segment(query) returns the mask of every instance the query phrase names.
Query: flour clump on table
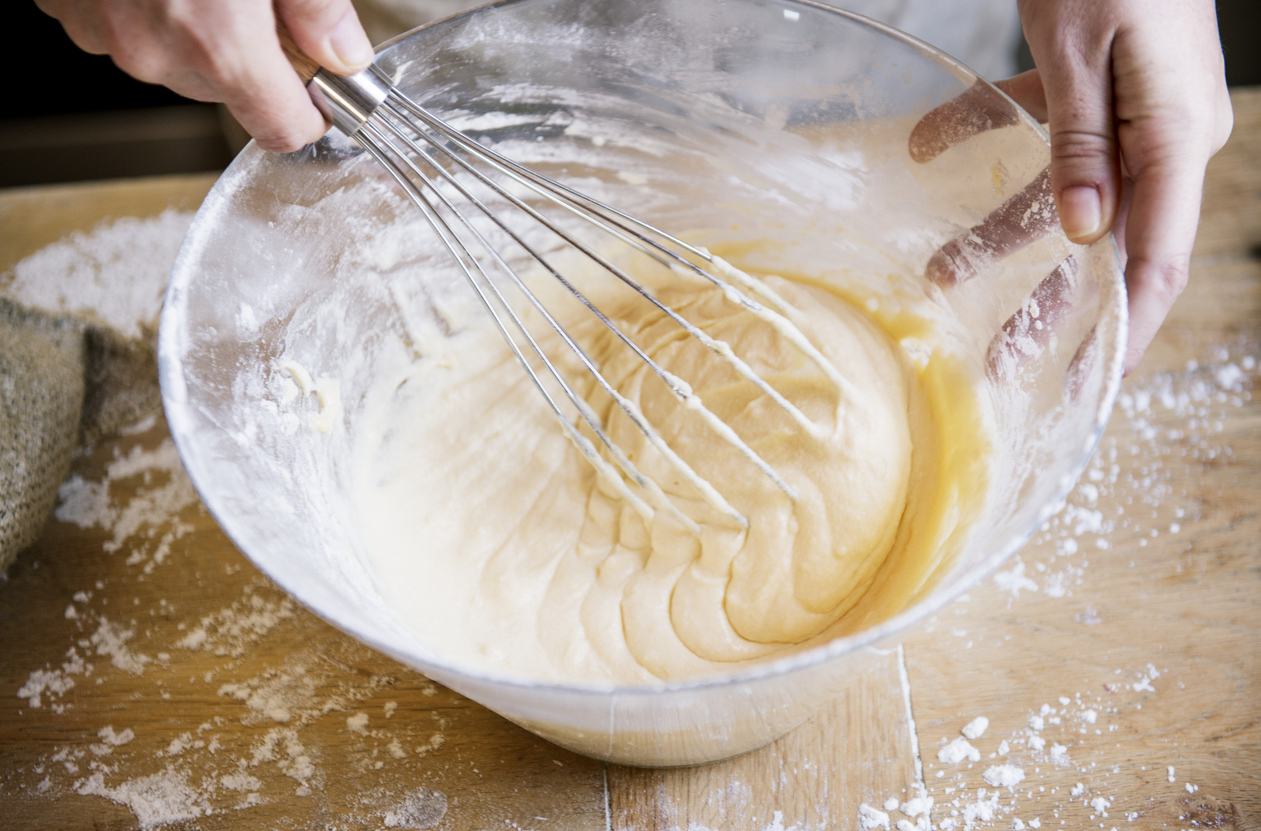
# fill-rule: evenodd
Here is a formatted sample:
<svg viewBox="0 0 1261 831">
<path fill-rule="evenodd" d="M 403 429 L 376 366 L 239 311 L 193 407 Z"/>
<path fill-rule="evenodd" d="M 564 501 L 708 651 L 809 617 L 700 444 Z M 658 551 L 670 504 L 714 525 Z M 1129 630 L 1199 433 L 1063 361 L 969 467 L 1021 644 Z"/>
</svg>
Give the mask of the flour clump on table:
<svg viewBox="0 0 1261 831">
<path fill-rule="evenodd" d="M 794 500 L 668 390 L 648 366 L 590 317 L 563 321 L 613 386 L 635 403 L 668 443 L 749 521 L 746 530 L 713 506 L 661 455 L 607 395 L 573 366 L 567 376 L 606 424 L 609 435 L 701 530 L 696 534 L 661 509 L 646 519 L 575 450 L 493 326 L 473 309 L 449 315 L 457 334 L 422 345 L 420 360 L 381 374 L 365 400 L 363 421 L 354 429 L 357 472 L 351 500 L 386 602 L 444 659 L 537 680 L 619 683 L 695 678 L 787 654 L 863 628 L 906 608 L 941 560 L 958 546 L 984 501 L 986 430 L 979 383 L 960 361 L 913 359 L 897 338 L 922 337 L 929 324 L 901 312 L 882 320 L 862 309 L 852 286 L 821 286 L 811 275 L 753 275 L 787 303 L 790 319 L 841 374 L 839 384 L 769 324 L 698 279 L 637 273 L 664 303 L 731 348 L 820 428 L 812 437 L 771 400 L 658 311 L 612 293 L 592 299 L 656 361 L 688 382 L 710 410 L 735 430 L 797 493 Z"/>
</svg>

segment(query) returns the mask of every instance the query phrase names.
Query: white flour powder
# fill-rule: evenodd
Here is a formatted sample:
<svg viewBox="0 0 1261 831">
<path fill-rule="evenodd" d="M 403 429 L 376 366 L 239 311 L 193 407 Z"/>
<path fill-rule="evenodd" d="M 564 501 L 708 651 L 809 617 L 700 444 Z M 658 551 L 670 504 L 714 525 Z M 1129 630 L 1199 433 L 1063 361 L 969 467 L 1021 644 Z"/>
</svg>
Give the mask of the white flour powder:
<svg viewBox="0 0 1261 831">
<path fill-rule="evenodd" d="M 199 504 L 197 495 L 181 464 L 173 441 L 167 439 L 150 451 L 135 445 L 130 453 L 109 463 L 106 468 L 106 478 L 99 482 L 88 482 L 75 473 L 59 487 L 60 503 L 55 512 L 57 520 L 73 523 L 83 528 L 102 527 L 112 531 L 112 538 L 103 545 L 107 554 L 119 551 L 129 541 L 127 565 L 143 564 L 143 573 L 149 574 L 167 558 L 173 543 L 192 530 L 192 526 L 178 520 L 178 514 L 186 508 Z M 112 488 L 122 481 L 133 487 L 133 495 L 123 503 Z M 162 533 L 155 536 L 152 532 L 160 526 Z"/>
<path fill-rule="evenodd" d="M 195 819 L 213 812 L 202 794 L 189 784 L 187 775 L 168 767 L 161 772 L 131 780 L 114 787 L 106 787 L 103 773 L 98 772 L 77 783 L 75 790 L 78 794 L 102 796 L 127 806 L 136 816 L 142 828 L 147 829 L 177 821 Z"/>
<path fill-rule="evenodd" d="M 129 217 L 103 221 L 88 233 L 77 232 L 25 258 L 14 267 L 13 276 L 7 286 L 0 282 L 0 292 L 26 305 L 55 312 L 71 312 L 105 324 L 131 339 L 156 333 L 157 319 L 172 263 L 193 217 L 193 212 L 168 209 L 156 217 L 141 219 Z"/>
</svg>

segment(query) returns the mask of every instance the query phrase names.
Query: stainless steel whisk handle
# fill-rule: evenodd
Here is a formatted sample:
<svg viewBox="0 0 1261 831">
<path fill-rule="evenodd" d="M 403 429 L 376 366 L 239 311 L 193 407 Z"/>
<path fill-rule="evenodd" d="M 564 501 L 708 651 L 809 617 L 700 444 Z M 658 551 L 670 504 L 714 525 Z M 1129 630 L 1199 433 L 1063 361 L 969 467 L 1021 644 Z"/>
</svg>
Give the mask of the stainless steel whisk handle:
<svg viewBox="0 0 1261 831">
<path fill-rule="evenodd" d="M 339 76 L 320 69 L 306 86 L 315 106 L 327 120 L 348 136 L 354 136 L 386 99 L 391 88 L 390 78 L 374 64 L 367 69 L 350 76 Z"/>
<path fill-rule="evenodd" d="M 392 86 L 391 79 L 374 64 L 354 75 L 342 76 L 331 73 L 322 68 L 301 50 L 287 28 L 278 19 L 277 32 L 282 48 L 296 71 L 307 86 L 312 101 L 325 119 L 348 136 L 355 135 L 387 97 Z"/>
</svg>

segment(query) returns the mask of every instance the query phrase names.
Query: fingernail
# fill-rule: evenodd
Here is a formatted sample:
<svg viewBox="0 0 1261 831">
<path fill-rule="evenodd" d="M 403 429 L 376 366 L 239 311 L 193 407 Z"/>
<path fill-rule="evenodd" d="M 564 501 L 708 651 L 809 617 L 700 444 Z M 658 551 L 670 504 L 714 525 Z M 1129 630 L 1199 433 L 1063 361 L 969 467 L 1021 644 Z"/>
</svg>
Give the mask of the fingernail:
<svg viewBox="0 0 1261 831">
<path fill-rule="evenodd" d="M 340 60 L 348 67 L 356 71 L 367 67 L 372 61 L 374 57 L 372 46 L 362 28 L 354 11 L 349 9 L 330 33 L 330 45 Z"/>
<path fill-rule="evenodd" d="M 1101 198 L 1098 190 L 1088 186 L 1071 186 L 1063 190 L 1060 195 L 1060 212 L 1062 227 L 1071 241 L 1092 241 L 1099 232 L 1102 221 L 1102 209 Z"/>
</svg>

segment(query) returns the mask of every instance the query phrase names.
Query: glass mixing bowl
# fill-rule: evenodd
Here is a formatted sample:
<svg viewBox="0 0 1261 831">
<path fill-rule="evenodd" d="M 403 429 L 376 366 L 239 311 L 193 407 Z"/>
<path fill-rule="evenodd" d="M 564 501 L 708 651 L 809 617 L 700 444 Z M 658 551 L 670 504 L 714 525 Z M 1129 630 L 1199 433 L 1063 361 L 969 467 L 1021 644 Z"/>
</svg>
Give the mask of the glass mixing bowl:
<svg viewBox="0 0 1261 831">
<path fill-rule="evenodd" d="M 1061 506 L 1098 442 L 1118 388 L 1126 333 L 1124 288 L 1113 243 L 1074 247 L 1062 235 L 1045 191 L 1048 139 L 1038 124 L 969 70 L 924 44 L 862 17 L 793 0 L 519 0 L 487 7 L 416 30 L 381 47 L 377 58 L 404 91 L 498 150 L 669 230 L 709 229 L 700 241 L 714 245 L 754 236 L 776 241 L 767 269 L 817 273 L 836 263 L 908 262 L 926 297 L 963 323 L 970 339 L 960 346 L 985 373 L 997 423 L 992 495 L 970 543 L 941 567 L 905 610 L 862 631 L 754 668 L 689 682 L 625 687 L 531 683 L 444 661 L 384 605 L 346 497 L 351 439 L 376 359 L 405 339 L 405 315 L 464 288 L 372 161 L 335 133 L 305 151 L 281 157 L 247 146 L 208 195 L 178 256 L 160 323 L 160 374 L 170 428 L 192 481 L 224 530 L 258 567 L 307 607 L 343 630 L 525 727 L 578 753 L 629 765 L 701 764 L 747 751 L 782 736 L 847 687 L 871 652 L 983 580 Z M 306 428 L 279 382 L 281 360 L 293 360 L 340 387 L 340 407 L 323 432 Z"/>
</svg>

